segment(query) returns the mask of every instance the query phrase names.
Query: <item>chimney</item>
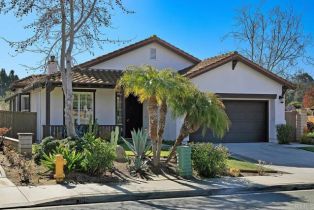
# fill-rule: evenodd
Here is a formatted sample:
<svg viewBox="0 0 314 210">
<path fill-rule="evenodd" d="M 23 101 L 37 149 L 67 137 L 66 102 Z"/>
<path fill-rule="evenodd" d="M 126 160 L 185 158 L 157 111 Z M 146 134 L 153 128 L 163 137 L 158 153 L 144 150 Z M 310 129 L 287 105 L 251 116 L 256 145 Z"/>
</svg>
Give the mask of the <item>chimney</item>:
<svg viewBox="0 0 314 210">
<path fill-rule="evenodd" d="M 58 72 L 58 68 L 57 63 L 55 60 L 55 56 L 51 56 L 49 61 L 48 62 L 48 74 L 51 75 L 49 74 L 53 74 L 57 72 Z"/>
</svg>

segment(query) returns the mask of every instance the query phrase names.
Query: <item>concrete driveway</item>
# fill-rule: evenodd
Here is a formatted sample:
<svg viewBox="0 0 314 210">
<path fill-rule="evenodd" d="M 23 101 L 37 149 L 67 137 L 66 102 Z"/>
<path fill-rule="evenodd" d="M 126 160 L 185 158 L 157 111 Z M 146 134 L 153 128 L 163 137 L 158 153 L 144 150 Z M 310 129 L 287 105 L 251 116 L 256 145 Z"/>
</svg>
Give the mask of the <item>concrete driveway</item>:
<svg viewBox="0 0 314 210">
<path fill-rule="evenodd" d="M 227 143 L 222 145 L 226 146 L 229 149 L 230 153 L 251 161 L 256 161 L 260 160 L 264 161 L 268 164 L 276 166 L 281 166 L 303 168 L 314 168 L 314 152 L 310 152 L 303 150 L 295 148 L 289 145 L 281 145 L 273 143 Z"/>
</svg>

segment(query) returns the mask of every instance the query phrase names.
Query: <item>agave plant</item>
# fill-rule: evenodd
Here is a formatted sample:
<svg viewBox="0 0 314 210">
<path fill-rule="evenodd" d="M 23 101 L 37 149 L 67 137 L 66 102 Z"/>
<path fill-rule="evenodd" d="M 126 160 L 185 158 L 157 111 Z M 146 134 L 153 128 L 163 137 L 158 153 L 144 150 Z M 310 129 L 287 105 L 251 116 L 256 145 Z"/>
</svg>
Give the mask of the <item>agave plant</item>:
<svg viewBox="0 0 314 210">
<path fill-rule="evenodd" d="M 136 172 L 142 169 L 145 164 L 145 163 L 144 159 L 147 152 L 151 147 L 151 143 L 148 143 L 148 134 L 144 131 L 141 129 L 137 130 L 139 131 L 134 130 L 131 132 L 133 145 L 132 144 L 122 137 L 121 137 L 128 147 L 134 154 L 135 158 L 134 165 L 134 169 Z"/>
</svg>

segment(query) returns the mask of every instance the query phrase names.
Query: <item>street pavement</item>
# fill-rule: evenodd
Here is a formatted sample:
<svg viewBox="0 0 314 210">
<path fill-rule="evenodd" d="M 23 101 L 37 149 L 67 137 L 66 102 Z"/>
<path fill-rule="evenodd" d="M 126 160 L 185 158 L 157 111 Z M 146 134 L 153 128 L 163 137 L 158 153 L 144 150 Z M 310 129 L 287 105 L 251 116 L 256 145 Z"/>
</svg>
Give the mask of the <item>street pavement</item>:
<svg viewBox="0 0 314 210">
<path fill-rule="evenodd" d="M 283 209 L 287 210 L 292 209 L 305 209 L 307 210 L 314 209 L 314 190 L 305 190 L 303 191 L 270 192 L 243 194 L 239 194 L 219 196 L 208 196 L 190 197 L 186 197 L 171 199 L 164 199 L 144 200 L 134 201 L 88 204 L 61 206 L 56 206 L 41 208 L 31 208 L 36 210 L 43 209 L 47 210 L 51 209 L 68 210 L 95 209 L 125 209 L 129 210 L 138 209 L 188 209 L 192 210 L 207 209 L 231 209 L 229 210 L 238 209 Z"/>
</svg>

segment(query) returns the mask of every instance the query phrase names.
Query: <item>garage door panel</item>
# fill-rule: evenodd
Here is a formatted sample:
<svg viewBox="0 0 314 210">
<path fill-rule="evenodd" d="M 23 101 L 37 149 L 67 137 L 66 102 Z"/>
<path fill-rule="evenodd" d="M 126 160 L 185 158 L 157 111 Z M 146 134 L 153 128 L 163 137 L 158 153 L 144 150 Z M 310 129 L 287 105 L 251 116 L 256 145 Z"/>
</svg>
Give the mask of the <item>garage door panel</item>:
<svg viewBox="0 0 314 210">
<path fill-rule="evenodd" d="M 268 105 L 267 101 L 236 101 L 226 100 L 224 102 L 228 116 L 231 121 L 231 126 L 229 132 L 225 135 L 223 139 L 219 139 L 213 136 L 212 132 L 209 129 L 204 136 L 202 134 L 201 129 L 195 133 L 190 135 L 190 140 L 195 141 L 202 141 L 219 143 L 236 142 L 262 142 L 267 140 L 268 112 Z"/>
</svg>

